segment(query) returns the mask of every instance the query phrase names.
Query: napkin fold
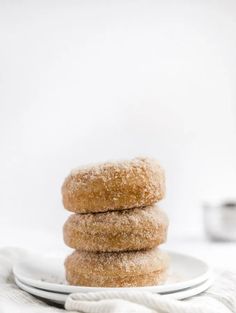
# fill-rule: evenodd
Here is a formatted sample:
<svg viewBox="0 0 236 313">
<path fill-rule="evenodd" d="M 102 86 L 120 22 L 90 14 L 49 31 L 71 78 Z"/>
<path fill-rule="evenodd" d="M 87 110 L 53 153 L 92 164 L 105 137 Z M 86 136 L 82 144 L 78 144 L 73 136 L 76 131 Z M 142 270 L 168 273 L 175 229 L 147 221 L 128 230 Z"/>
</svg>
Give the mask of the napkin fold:
<svg viewBox="0 0 236 313">
<path fill-rule="evenodd" d="M 15 285 L 12 270 L 13 264 L 19 260 L 28 256 L 29 252 L 16 248 L 4 248 L 0 250 L 0 313 L 46 313 L 65 312 L 96 313 L 155 313 L 232 313 L 236 313 L 236 274 L 228 271 L 221 271 L 216 273 L 216 277 L 213 286 L 203 293 L 188 299 L 180 301 L 159 295 L 147 292 L 133 291 L 114 291 L 90 293 L 83 293 L 72 294 L 68 296 L 65 306 L 66 310 L 54 307 L 21 290 Z"/>
</svg>

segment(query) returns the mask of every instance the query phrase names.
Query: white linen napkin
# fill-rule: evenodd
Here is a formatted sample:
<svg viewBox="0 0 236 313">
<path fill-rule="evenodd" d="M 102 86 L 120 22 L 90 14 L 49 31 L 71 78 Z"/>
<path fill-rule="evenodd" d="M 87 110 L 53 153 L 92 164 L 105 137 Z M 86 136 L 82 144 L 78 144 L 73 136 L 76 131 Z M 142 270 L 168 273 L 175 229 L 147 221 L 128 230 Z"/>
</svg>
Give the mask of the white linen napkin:
<svg viewBox="0 0 236 313">
<path fill-rule="evenodd" d="M 135 291 L 125 292 L 119 291 L 79 294 L 73 294 L 68 297 L 65 305 L 67 312 L 96 313 L 124 313 L 128 312 L 137 313 L 227 313 L 236 313 L 236 274 L 226 271 L 218 273 L 215 281 L 212 287 L 202 294 L 183 301 L 176 300 L 147 292 L 139 292 Z M 0 250 L 0 313 L 47 313 L 66 312 L 64 309 L 54 307 L 21 290 L 15 285 L 12 270 L 12 265 L 20 259 L 27 257 L 29 253 L 21 249 L 15 248 L 4 248 Z"/>
</svg>

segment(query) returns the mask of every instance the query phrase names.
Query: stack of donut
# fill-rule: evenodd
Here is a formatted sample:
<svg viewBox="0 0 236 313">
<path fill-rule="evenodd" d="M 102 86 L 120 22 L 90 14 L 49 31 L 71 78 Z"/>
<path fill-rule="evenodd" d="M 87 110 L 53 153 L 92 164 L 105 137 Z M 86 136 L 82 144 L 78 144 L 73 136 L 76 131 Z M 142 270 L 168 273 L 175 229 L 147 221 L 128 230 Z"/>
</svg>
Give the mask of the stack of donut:
<svg viewBox="0 0 236 313">
<path fill-rule="evenodd" d="M 65 244 L 76 250 L 66 258 L 65 263 L 66 276 L 68 284 L 99 287 L 123 287 L 156 285 L 162 283 L 166 276 L 168 265 L 168 256 L 157 247 L 166 241 L 168 225 L 168 219 L 165 213 L 157 207 L 155 203 L 164 197 L 165 189 L 165 179 L 163 170 L 155 160 L 144 158 L 136 158 L 130 161 L 106 163 L 73 170 L 66 179 L 62 187 L 63 203 L 67 210 L 74 212 L 65 223 L 63 231 Z"/>
</svg>

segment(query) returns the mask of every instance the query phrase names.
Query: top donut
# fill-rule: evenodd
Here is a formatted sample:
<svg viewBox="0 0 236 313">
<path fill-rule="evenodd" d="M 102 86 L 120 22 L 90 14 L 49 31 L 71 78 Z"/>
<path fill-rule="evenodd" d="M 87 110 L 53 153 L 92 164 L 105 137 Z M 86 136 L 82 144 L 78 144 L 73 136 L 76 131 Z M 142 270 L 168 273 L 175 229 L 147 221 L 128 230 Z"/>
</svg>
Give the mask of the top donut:
<svg viewBox="0 0 236 313">
<path fill-rule="evenodd" d="M 78 213 L 92 213 L 128 209 L 136 207 L 148 206 L 163 198 L 165 193 L 165 179 L 163 170 L 157 161 L 147 158 L 136 158 L 129 161 L 115 162 L 111 162 L 85 167 L 78 168 L 71 171 L 70 175 L 64 181 L 62 188 L 63 203 L 65 208 L 70 211 Z"/>
</svg>

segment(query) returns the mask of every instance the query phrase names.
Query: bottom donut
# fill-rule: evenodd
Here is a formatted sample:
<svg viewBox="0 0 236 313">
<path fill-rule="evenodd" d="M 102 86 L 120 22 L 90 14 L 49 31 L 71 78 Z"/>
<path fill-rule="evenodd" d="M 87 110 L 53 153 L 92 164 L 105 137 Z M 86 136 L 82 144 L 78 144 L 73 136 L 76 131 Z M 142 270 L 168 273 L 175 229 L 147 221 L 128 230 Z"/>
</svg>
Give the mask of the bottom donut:
<svg viewBox="0 0 236 313">
<path fill-rule="evenodd" d="M 99 253 L 93 252 L 75 251 L 65 259 L 65 264 L 66 278 L 69 284 L 94 287 L 133 287 L 150 286 L 160 284 L 164 282 L 166 278 L 169 261 L 168 256 L 166 253 L 156 248 L 151 250 L 141 251 L 115 252 L 105 252 Z"/>
</svg>

